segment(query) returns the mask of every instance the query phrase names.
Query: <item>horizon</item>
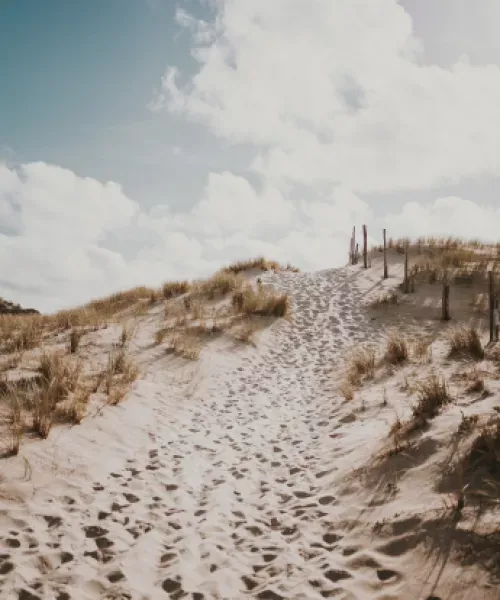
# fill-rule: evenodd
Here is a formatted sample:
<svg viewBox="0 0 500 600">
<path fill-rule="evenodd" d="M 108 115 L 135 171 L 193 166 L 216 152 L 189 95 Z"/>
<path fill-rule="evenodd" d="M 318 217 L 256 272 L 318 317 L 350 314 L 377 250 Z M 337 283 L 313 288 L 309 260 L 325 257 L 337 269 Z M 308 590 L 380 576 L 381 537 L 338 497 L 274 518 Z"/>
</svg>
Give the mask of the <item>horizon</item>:
<svg viewBox="0 0 500 600">
<path fill-rule="evenodd" d="M 381 0 L 376 8 L 367 0 L 330 2 L 326 0 L 267 3 L 257 0 L 249 6 L 242 0 L 199 1 L 135 0 L 126 4 L 115 0 L 80 2 L 5 0 L 0 6 L 0 72 L 4 84 L 0 104 L 0 297 L 48 313 L 139 285 L 156 287 L 166 280 L 201 278 L 236 260 L 260 255 L 310 271 L 345 265 L 352 226 L 367 224 L 371 243 L 378 243 L 384 226 L 392 238 L 438 235 L 498 240 L 495 224 L 500 216 L 497 187 L 500 170 L 495 127 L 500 97 L 500 49 L 494 25 L 500 16 L 500 6 L 491 0 L 473 6 L 465 0 L 444 0 L 437 5 L 429 0 Z"/>
</svg>

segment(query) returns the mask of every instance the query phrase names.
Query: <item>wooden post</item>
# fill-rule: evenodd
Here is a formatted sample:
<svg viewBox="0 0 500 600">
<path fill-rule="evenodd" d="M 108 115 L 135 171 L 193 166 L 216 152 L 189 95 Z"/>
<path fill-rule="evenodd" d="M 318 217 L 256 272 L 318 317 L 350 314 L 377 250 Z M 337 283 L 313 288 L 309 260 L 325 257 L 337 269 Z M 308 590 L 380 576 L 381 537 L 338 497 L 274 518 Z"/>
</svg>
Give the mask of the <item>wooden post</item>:
<svg viewBox="0 0 500 600">
<path fill-rule="evenodd" d="M 356 243 L 355 248 L 355 264 L 359 263 L 358 262 L 359 252 L 359 243 Z"/>
<path fill-rule="evenodd" d="M 442 305 L 442 320 L 450 320 L 449 301 L 449 297 L 450 287 L 448 281 L 447 273 L 445 270 L 443 277 Z"/>
<path fill-rule="evenodd" d="M 384 276 L 383 274 L 384 279 L 388 279 L 388 274 L 387 253 L 387 246 L 386 233 L 386 229 L 383 229 L 383 249 L 384 269 Z"/>
<path fill-rule="evenodd" d="M 350 258 L 351 265 L 354 265 L 356 261 L 355 252 L 355 225 L 353 228 L 351 239 Z"/>
<path fill-rule="evenodd" d="M 405 243 L 405 249 L 404 270 L 404 292 L 405 294 L 409 293 L 408 269 L 408 240 L 406 240 Z"/>
<path fill-rule="evenodd" d="M 490 339 L 490 343 L 494 342 L 495 332 L 495 303 L 494 282 L 493 271 L 489 270 L 488 274 L 489 284 L 489 319 Z"/>
<path fill-rule="evenodd" d="M 494 341 L 497 342 L 499 341 L 500 327 L 498 322 L 499 320 L 499 302 L 498 293 L 496 292 L 496 288 L 494 288 L 495 292 L 494 297 L 494 326 L 495 332 Z"/>
<path fill-rule="evenodd" d="M 363 265 L 366 270 L 368 267 L 368 262 L 367 235 L 367 229 L 366 225 L 363 225 Z"/>
</svg>

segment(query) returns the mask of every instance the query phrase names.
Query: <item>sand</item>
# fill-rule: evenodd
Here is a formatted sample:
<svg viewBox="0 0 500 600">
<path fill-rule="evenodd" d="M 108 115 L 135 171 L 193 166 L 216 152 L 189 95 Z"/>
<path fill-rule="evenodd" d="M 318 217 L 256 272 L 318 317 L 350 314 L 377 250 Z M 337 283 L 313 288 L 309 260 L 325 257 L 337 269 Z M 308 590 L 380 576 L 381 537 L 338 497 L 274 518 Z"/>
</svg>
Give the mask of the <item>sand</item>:
<svg viewBox="0 0 500 600">
<path fill-rule="evenodd" d="M 457 404 L 438 417 L 433 428 L 421 437 L 406 464 L 375 460 L 384 447 L 396 413 L 403 416 L 411 409 L 407 395 L 400 388 L 403 371 L 372 381 L 350 403 L 343 400 L 336 389 L 344 374 L 347 350 L 361 343 L 380 344 L 396 309 L 389 307 L 383 314 L 370 312 L 364 305 L 382 286 L 391 287 L 400 281 L 401 265 L 393 263 L 392 278 L 381 284 L 381 265 L 377 260 L 367 272 L 358 266 L 307 274 L 283 273 L 262 275 L 263 282 L 291 294 L 293 315 L 290 321 L 280 319 L 258 334 L 256 347 L 240 345 L 222 336 L 207 345 L 195 364 L 169 355 L 151 343 L 160 319 L 160 309 L 139 320 L 131 349 L 143 372 L 120 405 L 102 407 L 76 427 L 55 427 L 47 440 L 24 443 L 19 456 L 0 461 L 0 597 L 5 600 L 154 599 L 175 598 L 212 599 L 311 600 L 331 597 L 345 600 L 490 599 L 499 597 L 491 567 L 479 558 L 468 562 L 459 552 L 483 526 L 489 535 L 491 525 L 479 523 L 466 509 L 459 523 L 446 518 L 446 495 L 434 489 L 449 448 L 449 434 L 465 409 Z M 116 335 L 112 328 L 93 334 L 87 353 L 99 352 L 99 337 Z M 483 413 L 496 403 L 492 397 L 475 402 L 472 409 Z M 412 331 L 425 327 L 418 312 Z M 498 556 L 498 547 L 485 547 L 485 555 Z M 389 394 L 389 403 L 382 404 L 383 393 Z"/>
</svg>

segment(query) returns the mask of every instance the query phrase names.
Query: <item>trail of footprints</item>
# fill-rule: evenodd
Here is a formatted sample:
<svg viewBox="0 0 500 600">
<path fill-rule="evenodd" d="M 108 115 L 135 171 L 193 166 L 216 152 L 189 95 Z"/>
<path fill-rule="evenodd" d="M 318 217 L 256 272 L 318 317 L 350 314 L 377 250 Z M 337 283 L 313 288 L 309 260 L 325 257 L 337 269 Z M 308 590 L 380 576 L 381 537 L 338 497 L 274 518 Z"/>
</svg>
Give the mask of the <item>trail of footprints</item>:
<svg viewBox="0 0 500 600">
<path fill-rule="evenodd" d="M 211 398 L 192 398 L 184 409 L 192 412 L 191 425 L 187 431 L 171 423 L 155 432 L 160 442 L 129 461 L 123 471 L 109 473 L 107 480 L 91 482 L 86 498 L 66 496 L 53 501 L 53 510 L 39 516 L 39 531 L 28 528 L 22 518 L 0 513 L 0 596 L 25 600 L 92 598 L 148 599 L 153 598 L 234 599 L 251 597 L 263 600 L 340 597 L 356 599 L 348 587 L 354 572 L 362 571 L 368 590 L 386 590 L 388 600 L 402 577 L 359 547 L 353 546 L 335 526 L 332 512 L 339 500 L 324 482 L 335 469 L 334 461 L 327 458 L 325 448 L 334 424 L 331 397 L 322 401 L 320 391 L 328 389 L 331 366 L 343 347 L 357 342 L 363 316 L 357 308 L 356 292 L 345 272 L 328 271 L 314 276 L 283 273 L 264 278 L 292 296 L 293 322 L 276 324 L 272 335 L 275 342 L 266 352 L 249 352 L 234 372 L 214 374 Z M 128 575 L 129 556 L 138 561 L 144 553 L 144 578 L 153 578 L 152 591 L 132 589 Z M 16 565 L 23 563 L 32 567 L 33 579 L 25 583 L 17 575 Z M 77 579 L 75 564 L 86 564 L 84 581 Z M 153 565 L 146 548 L 157 547 Z"/>
</svg>

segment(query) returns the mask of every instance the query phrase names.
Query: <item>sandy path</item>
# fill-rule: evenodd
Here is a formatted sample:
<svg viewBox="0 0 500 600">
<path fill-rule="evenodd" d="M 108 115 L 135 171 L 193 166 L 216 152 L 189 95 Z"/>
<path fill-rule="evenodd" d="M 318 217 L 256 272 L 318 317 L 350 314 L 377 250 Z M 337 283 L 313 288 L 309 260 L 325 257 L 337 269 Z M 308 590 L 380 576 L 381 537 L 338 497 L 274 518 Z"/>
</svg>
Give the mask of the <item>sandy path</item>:
<svg viewBox="0 0 500 600">
<path fill-rule="evenodd" d="M 357 308 L 360 298 L 348 270 L 317 273 L 268 275 L 263 279 L 292 294 L 293 322 L 278 322 L 262 334 L 258 348 L 231 349 L 216 341 L 204 360 L 188 398 L 178 399 L 171 377 L 161 361 L 152 365 L 136 392 L 151 405 L 151 418 L 143 417 L 148 443 L 131 432 L 120 432 L 131 439 L 107 448 L 82 480 L 70 473 L 37 499 L 37 519 L 31 518 L 33 507 L 7 508 L 1 512 L 4 551 L 0 558 L 0 573 L 3 577 L 2 598 L 36 599 L 115 598 L 209 598 L 309 599 L 330 597 L 397 599 L 398 573 L 360 554 L 347 533 L 334 526 L 340 503 L 328 477 L 336 470 L 336 457 L 346 452 L 333 433 L 337 411 L 333 401 L 332 368 L 346 347 L 376 336 L 376 329 Z"/>
</svg>

